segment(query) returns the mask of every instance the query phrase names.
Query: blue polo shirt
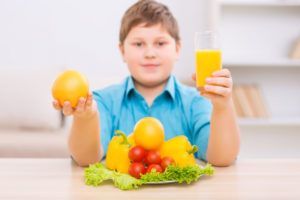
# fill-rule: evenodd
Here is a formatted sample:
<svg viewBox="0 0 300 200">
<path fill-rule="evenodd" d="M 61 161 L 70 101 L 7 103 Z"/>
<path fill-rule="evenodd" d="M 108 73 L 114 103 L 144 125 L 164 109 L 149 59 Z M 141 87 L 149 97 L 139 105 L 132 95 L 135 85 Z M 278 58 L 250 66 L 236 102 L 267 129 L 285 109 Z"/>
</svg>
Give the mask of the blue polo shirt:
<svg viewBox="0 0 300 200">
<path fill-rule="evenodd" d="M 127 77 L 120 85 L 113 85 L 100 90 L 93 91 L 93 96 L 96 102 L 100 113 L 101 141 L 105 154 L 109 143 L 114 134 L 115 130 L 120 130 L 128 135 L 132 133 L 135 125 L 141 118 L 150 116 L 159 119 L 164 127 L 166 140 L 178 135 L 186 135 L 189 140 L 192 144 L 197 145 L 199 149 L 196 155 L 199 159 L 206 160 L 206 154 L 210 130 L 210 120 L 212 108 L 211 103 L 207 100 L 203 98 L 195 88 L 189 87 L 182 84 L 173 76 L 170 77 L 162 93 L 157 96 L 150 107 L 147 104 L 144 98 L 135 88 L 132 77 Z"/>
</svg>

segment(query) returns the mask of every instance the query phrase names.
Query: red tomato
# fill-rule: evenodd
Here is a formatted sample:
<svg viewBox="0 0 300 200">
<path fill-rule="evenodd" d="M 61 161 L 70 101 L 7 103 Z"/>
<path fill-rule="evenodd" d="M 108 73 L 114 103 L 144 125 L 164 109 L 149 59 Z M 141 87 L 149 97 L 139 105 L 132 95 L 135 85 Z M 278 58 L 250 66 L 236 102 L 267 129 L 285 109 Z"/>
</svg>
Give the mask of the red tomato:
<svg viewBox="0 0 300 200">
<path fill-rule="evenodd" d="M 141 175 L 146 173 L 146 169 L 143 163 L 142 163 L 134 162 L 136 163 L 132 163 L 129 168 L 129 174 L 134 177 L 138 179 L 142 176 Z"/>
<path fill-rule="evenodd" d="M 145 161 L 148 165 L 153 164 L 159 164 L 161 163 L 161 159 L 160 154 L 159 152 L 154 150 L 150 150 L 147 155 Z"/>
<path fill-rule="evenodd" d="M 173 164 L 174 166 L 175 162 L 174 159 L 170 157 L 164 157 L 161 162 L 161 166 L 163 169 L 164 171 L 169 165 Z"/>
<path fill-rule="evenodd" d="M 132 148 L 131 148 L 129 152 L 129 157 L 131 161 L 136 162 L 142 162 L 146 155 L 146 151 L 140 146 L 136 146 Z"/>
<path fill-rule="evenodd" d="M 160 173 L 164 171 L 163 170 L 162 167 L 158 164 L 152 164 L 148 167 L 147 172 L 147 173 L 151 172 L 153 170 L 154 171 L 155 169 L 155 171 Z"/>
</svg>

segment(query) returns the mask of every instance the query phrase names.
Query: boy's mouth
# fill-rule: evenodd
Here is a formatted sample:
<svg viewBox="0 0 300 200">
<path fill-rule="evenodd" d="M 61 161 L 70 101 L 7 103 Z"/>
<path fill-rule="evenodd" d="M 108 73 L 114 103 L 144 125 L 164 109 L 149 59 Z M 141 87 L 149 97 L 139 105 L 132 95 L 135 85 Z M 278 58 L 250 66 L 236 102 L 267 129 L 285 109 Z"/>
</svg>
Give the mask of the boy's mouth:
<svg viewBox="0 0 300 200">
<path fill-rule="evenodd" d="M 151 68 L 158 67 L 159 65 L 160 64 L 148 63 L 147 64 L 143 64 L 141 65 L 142 67 Z"/>
</svg>

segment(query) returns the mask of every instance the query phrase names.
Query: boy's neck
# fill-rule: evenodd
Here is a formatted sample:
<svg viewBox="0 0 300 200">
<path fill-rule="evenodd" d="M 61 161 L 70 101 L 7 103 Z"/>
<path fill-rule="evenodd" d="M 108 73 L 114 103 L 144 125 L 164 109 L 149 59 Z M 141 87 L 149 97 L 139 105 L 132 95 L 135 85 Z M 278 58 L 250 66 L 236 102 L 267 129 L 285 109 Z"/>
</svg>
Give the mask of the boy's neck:
<svg viewBox="0 0 300 200">
<path fill-rule="evenodd" d="M 136 89 L 145 99 L 149 107 L 150 107 L 157 96 L 162 93 L 167 83 L 167 80 L 154 86 L 147 86 L 140 83 L 136 81 L 134 81 L 134 84 Z"/>
</svg>

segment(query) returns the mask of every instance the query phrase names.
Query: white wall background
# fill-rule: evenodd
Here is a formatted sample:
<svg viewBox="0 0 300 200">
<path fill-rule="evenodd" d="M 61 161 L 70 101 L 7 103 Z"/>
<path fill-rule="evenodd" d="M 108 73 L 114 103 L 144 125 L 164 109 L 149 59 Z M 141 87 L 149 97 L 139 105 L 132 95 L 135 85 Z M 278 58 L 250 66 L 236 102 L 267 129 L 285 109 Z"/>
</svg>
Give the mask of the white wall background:
<svg viewBox="0 0 300 200">
<path fill-rule="evenodd" d="M 86 74 L 92 83 L 96 83 L 95 79 L 107 76 L 122 77 L 128 73 L 126 67 L 122 61 L 118 49 L 118 36 L 121 17 L 127 8 L 135 2 L 135 0 L 113 0 L 107 1 L 91 0 L 0 0 L 0 68 L 8 68 L 11 70 L 29 70 L 37 68 L 41 68 L 47 70 L 51 68 L 74 68 L 79 70 Z M 174 72 L 179 78 L 184 79 L 189 78 L 194 70 L 193 37 L 195 31 L 209 28 L 209 0 L 187 0 L 183 1 L 167 0 L 160 1 L 169 6 L 179 23 L 181 31 L 182 43 L 182 53 Z M 95 84 L 91 87 L 97 87 Z"/>
</svg>

